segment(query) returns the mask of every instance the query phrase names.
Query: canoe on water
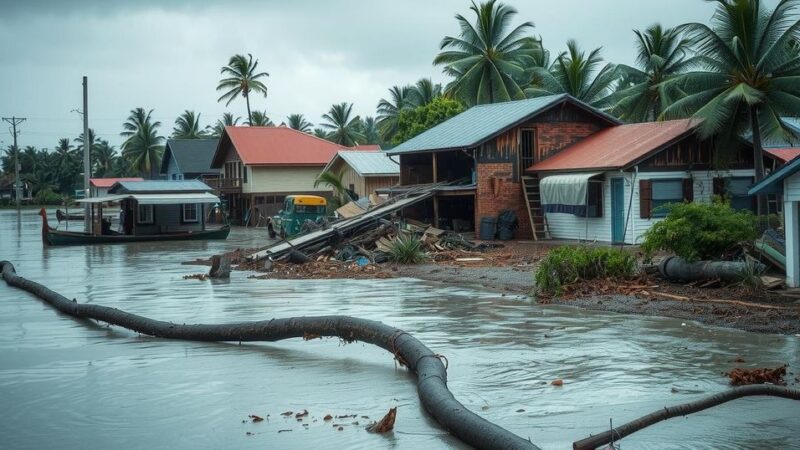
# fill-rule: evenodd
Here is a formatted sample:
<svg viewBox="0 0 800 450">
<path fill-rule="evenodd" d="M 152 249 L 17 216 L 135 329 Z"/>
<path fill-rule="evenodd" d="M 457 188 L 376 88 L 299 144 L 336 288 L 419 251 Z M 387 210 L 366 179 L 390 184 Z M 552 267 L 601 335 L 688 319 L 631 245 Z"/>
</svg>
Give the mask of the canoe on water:
<svg viewBox="0 0 800 450">
<path fill-rule="evenodd" d="M 78 245 L 108 244 L 159 241 L 196 240 L 223 240 L 227 238 L 230 232 L 230 226 L 226 225 L 218 229 L 147 235 L 128 235 L 116 233 L 98 235 L 82 232 L 72 232 L 53 229 L 48 224 L 46 212 L 43 208 L 39 214 L 43 217 L 42 236 L 44 245 L 55 246 Z"/>
</svg>

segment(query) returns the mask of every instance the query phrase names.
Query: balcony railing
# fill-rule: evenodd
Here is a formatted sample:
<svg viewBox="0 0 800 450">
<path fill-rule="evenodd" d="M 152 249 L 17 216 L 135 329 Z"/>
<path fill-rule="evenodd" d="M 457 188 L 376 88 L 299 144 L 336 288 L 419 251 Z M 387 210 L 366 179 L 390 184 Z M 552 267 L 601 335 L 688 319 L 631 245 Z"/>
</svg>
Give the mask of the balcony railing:
<svg viewBox="0 0 800 450">
<path fill-rule="evenodd" d="M 215 179 L 209 179 L 205 182 L 211 187 L 221 193 L 240 193 L 242 190 L 242 178 L 219 178 Z"/>
</svg>

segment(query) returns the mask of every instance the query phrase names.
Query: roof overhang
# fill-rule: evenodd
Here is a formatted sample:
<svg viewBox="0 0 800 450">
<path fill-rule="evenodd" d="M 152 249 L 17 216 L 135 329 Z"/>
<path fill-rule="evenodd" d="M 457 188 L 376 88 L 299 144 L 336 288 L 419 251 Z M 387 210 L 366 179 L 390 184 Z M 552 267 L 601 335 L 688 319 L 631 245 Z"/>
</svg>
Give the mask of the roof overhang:
<svg viewBox="0 0 800 450">
<path fill-rule="evenodd" d="M 124 194 L 90 198 L 77 200 L 77 202 L 82 203 L 92 204 L 118 201 L 128 199 L 136 200 L 139 204 L 150 205 L 183 204 L 212 203 L 219 203 L 221 199 L 210 193 L 205 192 L 201 193 L 163 194 Z"/>
<path fill-rule="evenodd" d="M 587 172 L 585 173 L 572 173 L 548 176 L 541 179 L 539 183 L 540 188 L 541 202 L 545 212 L 556 213 L 567 213 L 581 216 L 586 214 L 588 203 L 588 187 L 592 178 L 603 175 L 603 172 Z"/>
</svg>

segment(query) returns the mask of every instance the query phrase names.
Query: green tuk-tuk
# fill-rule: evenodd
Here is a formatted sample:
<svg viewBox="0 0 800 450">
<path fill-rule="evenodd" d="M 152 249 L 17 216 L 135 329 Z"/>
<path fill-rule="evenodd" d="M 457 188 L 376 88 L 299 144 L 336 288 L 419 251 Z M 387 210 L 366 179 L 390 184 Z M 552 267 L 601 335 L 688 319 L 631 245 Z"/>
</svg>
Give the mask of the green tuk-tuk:
<svg viewBox="0 0 800 450">
<path fill-rule="evenodd" d="M 325 198 L 319 196 L 307 195 L 290 195 L 286 197 L 283 208 L 277 215 L 273 217 L 273 226 L 281 237 L 288 237 L 299 233 L 306 220 L 316 221 L 327 216 L 327 202 Z"/>
</svg>

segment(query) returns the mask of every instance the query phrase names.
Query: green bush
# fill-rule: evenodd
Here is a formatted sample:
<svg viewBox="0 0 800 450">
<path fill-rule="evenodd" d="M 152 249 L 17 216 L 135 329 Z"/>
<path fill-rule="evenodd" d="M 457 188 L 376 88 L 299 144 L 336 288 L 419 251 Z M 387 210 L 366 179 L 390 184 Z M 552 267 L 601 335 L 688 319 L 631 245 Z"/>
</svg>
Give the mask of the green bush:
<svg viewBox="0 0 800 450">
<path fill-rule="evenodd" d="M 757 219 L 751 212 L 734 210 L 729 204 L 718 201 L 710 203 L 676 203 L 668 206 L 669 212 L 665 219 L 655 224 L 645 233 L 641 248 L 647 255 L 651 255 L 656 251 L 665 250 L 689 261 L 694 261 L 718 258 L 727 250 L 739 242 L 754 240 L 757 236 Z"/>
<path fill-rule="evenodd" d="M 564 287 L 577 281 L 604 278 L 626 278 L 635 274 L 636 260 L 633 254 L 623 250 L 606 247 L 577 247 L 563 246 L 554 249 L 542 260 L 534 275 L 537 292 L 546 295 L 558 295 L 562 293 Z"/>
<path fill-rule="evenodd" d="M 42 189 L 35 195 L 34 200 L 37 205 L 60 205 L 64 202 L 64 197 L 60 194 L 54 192 L 50 189 Z"/>
<path fill-rule="evenodd" d="M 427 260 L 428 256 L 424 250 L 422 241 L 417 236 L 406 236 L 398 235 L 392 242 L 388 252 L 389 259 L 394 262 L 405 264 L 418 264 Z"/>
</svg>

